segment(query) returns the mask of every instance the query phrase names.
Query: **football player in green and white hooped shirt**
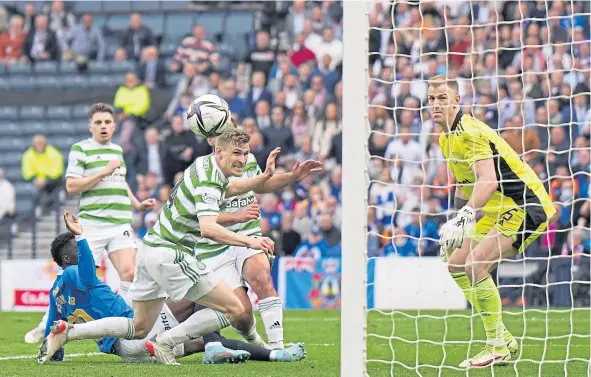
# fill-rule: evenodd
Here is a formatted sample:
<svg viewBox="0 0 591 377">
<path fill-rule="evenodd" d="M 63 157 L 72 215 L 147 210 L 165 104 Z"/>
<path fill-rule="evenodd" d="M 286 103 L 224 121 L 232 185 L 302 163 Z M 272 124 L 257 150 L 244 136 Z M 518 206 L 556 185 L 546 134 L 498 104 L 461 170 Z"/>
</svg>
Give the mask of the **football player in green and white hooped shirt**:
<svg viewBox="0 0 591 377">
<path fill-rule="evenodd" d="M 120 280 L 119 294 L 131 305 L 131 301 L 126 296 L 132 282 L 135 268 L 136 247 L 134 234 L 131 225 L 132 209 L 143 211 L 153 208 L 155 204 L 155 199 L 148 199 L 140 203 L 129 188 L 125 179 L 126 169 L 122 148 L 111 141 L 116 126 L 113 108 L 108 104 L 96 103 L 88 110 L 90 138 L 77 143 L 71 147 L 66 174 L 66 189 L 69 194 L 80 194 L 79 218 L 84 227 L 87 239 L 97 266 L 100 266 L 106 252 L 118 273 Z M 47 318 L 47 312 L 38 326 L 44 329 Z M 33 342 L 42 341 L 43 335 Z M 30 333 L 36 332 L 35 328 Z"/>
<path fill-rule="evenodd" d="M 249 135 L 235 128 L 229 128 L 216 141 L 215 154 L 198 158 L 191 166 L 184 171 L 183 176 L 171 192 L 169 199 L 160 212 L 158 221 L 145 237 L 137 255 L 136 275 L 128 296 L 133 299 L 134 318 L 110 317 L 79 324 L 68 324 L 63 321 L 57 321 L 47 339 L 45 358 L 50 359 L 58 349 L 71 340 L 92 339 L 106 337 L 112 338 L 139 339 L 145 337 L 152 328 L 167 297 L 177 303 L 183 299 L 209 307 L 193 314 L 181 324 L 156 336 L 155 341 L 146 341 L 146 349 L 155 360 L 165 364 L 177 364 L 172 349 L 177 345 L 227 326 L 243 316 L 244 307 L 231 288 L 203 263 L 192 256 L 195 247 L 201 238 L 209 238 L 221 244 L 243 246 L 273 254 L 274 242 L 268 237 L 250 237 L 230 231 L 218 224 L 219 209 L 224 197 L 241 195 L 264 185 L 274 174 L 276 157 L 280 151 L 279 147 L 270 153 L 265 171 L 253 178 L 229 180 L 231 176 L 241 176 L 249 154 Z M 220 354 L 233 352 L 219 344 Z"/>
<path fill-rule="evenodd" d="M 283 348 L 283 307 L 274 287 L 270 272 L 270 264 L 267 255 L 261 251 L 241 246 L 230 246 L 208 239 L 201 239 L 195 250 L 196 257 L 214 271 L 233 289 L 245 308 L 245 312 L 239 322 L 233 322 L 234 329 L 248 342 L 260 345 L 265 345 L 257 332 L 251 303 L 247 293 L 247 283 L 259 298 L 259 310 L 271 349 Z M 322 173 L 323 165 L 320 161 L 308 160 L 300 164 L 299 160 L 289 173 L 276 174 L 261 186 L 243 195 L 225 198 L 218 219 L 219 224 L 234 232 L 248 236 L 262 237 L 260 225 L 260 210 L 256 202 L 255 193 L 260 194 L 275 192 L 312 174 Z M 253 154 L 249 154 L 241 178 L 250 178 L 262 173 Z M 208 139 L 209 145 L 214 145 L 216 139 Z M 209 336 L 204 336 L 204 342 L 210 341 Z M 211 341 L 215 341 L 216 336 L 213 334 Z M 230 181 L 240 178 L 232 177 Z"/>
</svg>

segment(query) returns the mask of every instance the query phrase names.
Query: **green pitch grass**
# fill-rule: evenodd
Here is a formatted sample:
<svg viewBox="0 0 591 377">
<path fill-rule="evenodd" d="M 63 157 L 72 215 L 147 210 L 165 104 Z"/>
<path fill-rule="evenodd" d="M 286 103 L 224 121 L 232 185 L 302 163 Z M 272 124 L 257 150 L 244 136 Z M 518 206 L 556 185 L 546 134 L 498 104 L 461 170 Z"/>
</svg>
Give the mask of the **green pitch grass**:
<svg viewBox="0 0 591 377">
<path fill-rule="evenodd" d="M 443 311 L 421 311 L 419 319 L 413 318 L 418 312 L 392 313 L 370 313 L 368 324 L 368 341 L 369 376 L 470 376 L 474 377 L 487 376 L 557 377 L 567 376 L 580 377 L 587 376 L 587 363 L 582 361 L 563 362 L 567 358 L 588 360 L 590 355 L 590 310 L 585 311 L 544 313 L 529 311 L 525 317 L 520 311 L 505 315 L 505 324 L 523 343 L 522 361 L 509 366 L 465 372 L 453 369 L 468 353 L 467 341 L 471 338 L 470 320 L 462 317 L 472 315 L 469 311 L 449 311 L 447 321 L 442 321 Z M 336 311 L 288 311 L 285 315 L 285 337 L 288 342 L 304 342 L 309 355 L 304 361 L 289 364 L 254 362 L 238 365 L 203 365 L 199 354 L 181 360 L 182 366 L 123 364 L 117 356 L 96 354 L 97 348 L 92 341 L 74 342 L 66 346 L 66 362 L 40 366 L 35 362 L 36 346 L 23 343 L 24 333 L 37 324 L 41 316 L 37 313 L 0 313 L 0 376 L 37 377 L 67 376 L 100 377 L 128 377 L 189 376 L 282 377 L 286 376 L 325 377 L 339 376 L 340 348 L 340 313 Z M 476 317 L 473 321 L 473 339 L 484 339 L 480 321 Z M 562 362 L 538 364 L 542 361 L 558 360 Z M 544 341 L 546 336 L 563 338 Z M 568 337 L 569 334 L 577 334 L 583 337 Z M 232 336 L 232 331 L 226 331 L 225 336 Z"/>
</svg>

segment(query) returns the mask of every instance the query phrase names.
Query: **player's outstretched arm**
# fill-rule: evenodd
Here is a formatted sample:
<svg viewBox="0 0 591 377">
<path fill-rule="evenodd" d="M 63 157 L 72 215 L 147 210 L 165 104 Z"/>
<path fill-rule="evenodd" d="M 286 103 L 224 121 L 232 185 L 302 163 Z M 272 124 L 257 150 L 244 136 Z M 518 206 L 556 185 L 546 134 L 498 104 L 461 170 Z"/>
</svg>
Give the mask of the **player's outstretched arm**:
<svg viewBox="0 0 591 377">
<path fill-rule="evenodd" d="M 136 197 L 132 191 L 128 184 L 126 184 L 128 196 L 130 199 L 133 208 L 139 211 L 143 211 L 150 210 L 156 205 L 156 200 L 152 198 L 144 200 L 145 201 L 140 202 Z"/>
<path fill-rule="evenodd" d="M 70 219 L 68 211 L 64 210 L 63 214 L 65 223 L 68 230 L 75 235 L 77 245 L 78 267 L 78 278 L 76 284 L 77 288 L 81 290 L 85 290 L 96 285 L 99 281 L 96 275 L 96 268 L 94 259 L 88 243 L 84 237 L 82 225 L 80 224 L 76 215 L 72 215 Z M 64 278 L 68 278 L 69 274 L 64 274 Z"/>
<path fill-rule="evenodd" d="M 226 190 L 226 197 L 231 197 L 239 195 L 252 191 L 258 192 L 269 179 L 274 175 L 275 169 L 275 162 L 276 158 L 280 152 L 282 148 L 275 148 L 268 156 L 266 168 L 264 172 L 252 178 L 244 179 L 235 179 L 231 181 Z"/>
<path fill-rule="evenodd" d="M 217 215 L 206 215 L 198 217 L 199 223 L 201 230 L 202 236 L 221 244 L 236 246 L 242 246 L 264 251 L 273 254 L 274 252 L 274 242 L 270 239 L 266 237 L 256 238 L 248 237 L 228 230 L 217 223 Z"/>
<path fill-rule="evenodd" d="M 312 160 L 307 160 L 302 163 L 298 160 L 290 172 L 275 175 L 265 182 L 262 187 L 256 189 L 255 193 L 261 194 L 275 192 L 295 182 L 303 179 L 312 174 L 318 174 L 323 172 L 323 162 Z"/>
</svg>

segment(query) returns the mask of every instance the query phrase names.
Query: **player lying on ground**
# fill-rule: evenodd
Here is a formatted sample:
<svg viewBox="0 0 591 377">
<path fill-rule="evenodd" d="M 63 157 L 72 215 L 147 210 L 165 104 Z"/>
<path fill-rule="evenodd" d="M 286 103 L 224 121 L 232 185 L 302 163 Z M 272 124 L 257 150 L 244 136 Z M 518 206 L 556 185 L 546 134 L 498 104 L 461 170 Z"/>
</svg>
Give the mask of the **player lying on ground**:
<svg viewBox="0 0 591 377">
<path fill-rule="evenodd" d="M 90 107 L 88 114 L 91 137 L 75 144 L 71 147 L 66 174 L 66 189 L 70 195 L 80 194 L 80 220 L 85 227 L 87 240 L 91 248 L 96 265 L 100 266 L 106 253 L 119 274 L 120 281 L 119 294 L 130 304 L 127 293 L 132 283 L 135 268 L 136 246 L 131 221 L 133 208 L 143 211 L 153 208 L 156 200 L 150 199 L 139 202 L 126 183 L 126 166 L 121 147 L 111 142 L 116 126 L 113 107 L 103 103 L 96 103 Z M 48 311 L 38 326 L 25 335 L 26 343 L 37 343 L 42 340 L 47 321 Z"/>
<path fill-rule="evenodd" d="M 244 315 L 232 324 L 235 330 L 249 343 L 266 346 L 256 330 L 256 322 L 250 299 L 247 293 L 247 284 L 259 299 L 259 310 L 271 349 L 283 348 L 283 311 L 282 304 L 274 287 L 270 272 L 271 265 L 269 256 L 260 250 L 237 246 L 228 246 L 209 239 L 201 239 L 195 248 L 195 256 L 204 263 L 232 288 L 244 307 Z M 263 185 L 241 196 L 225 197 L 217 223 L 234 232 L 247 236 L 262 237 L 260 224 L 260 210 L 255 197 L 255 193 L 260 194 L 277 191 L 312 174 L 317 174 L 323 171 L 323 163 L 313 160 L 295 163 L 291 171 L 287 173 L 276 174 Z M 229 180 L 253 177 L 262 173 L 253 154 L 249 154 L 240 177 L 233 177 Z M 206 346 L 211 342 L 217 342 L 217 334 L 204 335 Z M 207 140 L 211 146 L 215 146 L 215 137 Z M 185 302 L 189 307 L 193 307 L 193 303 Z M 231 127 L 236 127 L 232 122 Z"/>
<path fill-rule="evenodd" d="M 146 337 L 153 327 L 167 296 L 176 302 L 184 298 L 208 307 L 195 313 L 185 321 L 174 328 L 157 335 L 155 342 L 147 341 L 145 346 L 156 360 L 165 364 L 177 364 L 173 351 L 175 346 L 225 327 L 243 315 L 244 308 L 230 287 L 222 281 L 201 262 L 192 257 L 194 247 L 202 237 L 213 239 L 218 243 L 259 249 L 269 253 L 274 253 L 274 242 L 266 237 L 254 238 L 234 233 L 217 224 L 219 208 L 224 196 L 234 196 L 246 193 L 268 181 L 275 171 L 275 160 L 280 151 L 279 147 L 270 153 L 265 171 L 253 178 L 228 181 L 228 177 L 241 175 L 249 153 L 249 135 L 239 129 L 231 128 L 218 137 L 214 154 L 198 158 L 185 172 L 173 190 L 155 225 L 144 238 L 142 246 L 138 251 L 135 278 L 128 295 L 133 299 L 134 318 L 110 317 L 82 324 L 61 326 L 52 331 L 53 336 L 48 339 L 46 358 L 51 358 L 68 340 L 107 338 L 141 339 Z"/>
<path fill-rule="evenodd" d="M 53 241 L 51 251 L 53 259 L 64 271 L 63 276 L 58 276 L 52 288 L 50 297 L 49 322 L 64 320 L 74 323 L 82 323 L 106 317 L 133 317 L 133 312 L 123 299 L 97 278 L 91 250 L 83 234 L 83 228 L 76 216 L 69 217 L 67 211 L 64 211 L 64 219 L 67 229 L 71 232 L 61 234 Z M 165 303 L 155 326 L 144 340 L 132 340 L 105 338 L 96 341 L 101 352 L 118 355 L 126 362 L 149 362 L 151 358 L 145 347 L 145 340 L 153 338 L 159 333 L 179 325 L 178 317 L 183 321 L 191 316 L 193 310 L 173 314 Z M 251 356 L 254 360 L 269 361 L 298 361 L 306 356 L 301 344 L 284 350 L 271 351 L 261 347 L 220 337 L 219 342 L 232 352 L 217 353 L 213 352 L 205 352 L 203 363 L 218 363 L 244 361 Z M 204 342 L 200 339 L 188 341 L 176 347 L 173 352 L 177 358 L 204 351 Z M 38 360 L 43 361 L 47 348 L 45 340 L 39 349 Z M 45 331 L 46 337 L 50 335 L 50 324 Z"/>
<path fill-rule="evenodd" d="M 449 167 L 458 185 L 455 192 L 455 205 L 458 214 L 441 228 L 440 233 L 443 259 L 447 261 L 449 271 L 467 299 L 481 316 L 487 336 L 486 345 L 481 352 L 461 363 L 460 367 L 485 367 L 491 364 L 501 364 L 509 360 L 518 350 L 518 343 L 505 327 L 502 320 L 502 306 L 499 293 L 490 274 L 500 261 L 521 253 L 547 228 L 548 220 L 556 213 L 551 200 L 538 176 L 501 137 L 486 124 L 460 111 L 457 80 L 444 75 L 438 75 L 429 80 L 428 101 L 433 120 L 443 128 L 439 142 Z M 476 210 L 482 210 L 484 216 L 475 224 Z"/>
</svg>

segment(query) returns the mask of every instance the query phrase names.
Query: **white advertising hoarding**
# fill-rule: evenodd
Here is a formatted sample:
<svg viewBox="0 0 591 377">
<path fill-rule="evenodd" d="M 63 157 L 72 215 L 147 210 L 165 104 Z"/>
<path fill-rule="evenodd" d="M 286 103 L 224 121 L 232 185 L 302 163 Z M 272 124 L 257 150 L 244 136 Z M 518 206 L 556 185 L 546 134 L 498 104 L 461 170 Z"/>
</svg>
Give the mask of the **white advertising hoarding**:
<svg viewBox="0 0 591 377">
<path fill-rule="evenodd" d="M 58 267 L 51 259 L 36 259 L 32 260 L 4 260 L 0 261 L 0 294 L 1 304 L 0 309 L 3 311 L 45 311 L 49 303 L 49 291 L 53 284 L 57 275 Z M 117 272 L 108 259 L 106 258 L 101 268 L 97 269 L 97 274 L 99 278 L 107 283 L 115 292 L 119 286 L 119 280 Z"/>
<path fill-rule="evenodd" d="M 411 258 L 391 257 L 376 258 L 374 274 L 374 309 L 398 309 L 402 310 L 423 309 L 466 309 L 467 302 L 462 292 L 448 272 L 446 264 L 436 257 Z"/>
</svg>

